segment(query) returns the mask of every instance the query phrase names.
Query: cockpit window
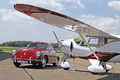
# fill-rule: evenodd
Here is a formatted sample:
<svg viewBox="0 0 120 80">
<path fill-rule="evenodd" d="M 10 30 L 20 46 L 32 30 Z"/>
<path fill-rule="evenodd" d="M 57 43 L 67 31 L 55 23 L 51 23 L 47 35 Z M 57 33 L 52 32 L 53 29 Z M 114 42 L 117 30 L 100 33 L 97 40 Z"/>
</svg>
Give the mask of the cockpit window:
<svg viewBox="0 0 120 80">
<path fill-rule="evenodd" d="M 48 49 L 48 44 L 42 43 L 32 43 L 28 44 L 27 48 L 37 48 L 44 49 Z"/>
<path fill-rule="evenodd" d="M 85 37 L 86 40 L 90 46 L 96 46 L 97 48 L 98 44 L 98 39 L 96 38 Z M 77 44 L 80 46 L 87 46 L 87 45 L 80 36 L 74 39 L 74 40 L 76 43 Z"/>
<path fill-rule="evenodd" d="M 80 36 L 74 39 L 74 40 L 76 43 L 77 44 L 80 46 L 87 46 L 84 42 Z"/>
<path fill-rule="evenodd" d="M 84 37 L 88 44 L 92 47 L 100 47 L 106 44 L 112 42 L 110 41 L 116 40 L 111 38 L 97 37 Z M 75 43 L 79 45 L 80 46 L 88 46 L 86 44 L 80 36 L 74 39 Z"/>
<path fill-rule="evenodd" d="M 112 41 L 115 39 L 101 37 L 85 37 L 85 39 L 90 46 L 93 47 L 99 47 L 111 42 Z M 79 45 L 80 46 L 88 46 L 86 44 L 80 36 L 74 39 L 75 43 Z"/>
</svg>

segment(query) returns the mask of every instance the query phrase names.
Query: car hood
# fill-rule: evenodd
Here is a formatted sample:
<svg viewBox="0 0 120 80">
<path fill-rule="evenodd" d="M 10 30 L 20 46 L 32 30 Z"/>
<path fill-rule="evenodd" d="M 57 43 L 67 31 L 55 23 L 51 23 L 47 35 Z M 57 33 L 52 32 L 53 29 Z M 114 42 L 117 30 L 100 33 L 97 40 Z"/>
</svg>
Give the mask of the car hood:
<svg viewBox="0 0 120 80">
<path fill-rule="evenodd" d="M 30 57 L 33 58 L 31 57 L 36 57 L 36 52 L 38 51 L 42 53 L 42 51 L 47 51 L 44 49 L 32 48 L 28 48 L 26 49 L 16 49 L 17 52 L 16 57 L 18 58 L 29 59 Z"/>
</svg>

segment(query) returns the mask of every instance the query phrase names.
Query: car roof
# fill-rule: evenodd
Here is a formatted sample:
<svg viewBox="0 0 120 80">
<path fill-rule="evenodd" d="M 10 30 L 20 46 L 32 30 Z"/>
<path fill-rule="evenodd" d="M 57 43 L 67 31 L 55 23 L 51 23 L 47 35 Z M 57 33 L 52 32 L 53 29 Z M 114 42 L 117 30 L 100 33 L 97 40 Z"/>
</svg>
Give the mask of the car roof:
<svg viewBox="0 0 120 80">
<path fill-rule="evenodd" d="M 42 43 L 50 45 L 50 43 L 45 42 L 35 41 L 31 43 Z"/>
</svg>

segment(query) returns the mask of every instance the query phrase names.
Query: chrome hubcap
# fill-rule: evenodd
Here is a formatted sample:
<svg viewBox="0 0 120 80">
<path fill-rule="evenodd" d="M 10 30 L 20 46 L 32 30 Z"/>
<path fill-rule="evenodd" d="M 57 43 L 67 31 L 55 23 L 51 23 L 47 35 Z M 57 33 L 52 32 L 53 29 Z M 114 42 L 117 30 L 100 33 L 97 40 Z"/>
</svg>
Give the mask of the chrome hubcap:
<svg viewBox="0 0 120 80">
<path fill-rule="evenodd" d="M 44 68 L 46 64 L 46 60 L 44 58 L 42 61 L 42 65 Z"/>
</svg>

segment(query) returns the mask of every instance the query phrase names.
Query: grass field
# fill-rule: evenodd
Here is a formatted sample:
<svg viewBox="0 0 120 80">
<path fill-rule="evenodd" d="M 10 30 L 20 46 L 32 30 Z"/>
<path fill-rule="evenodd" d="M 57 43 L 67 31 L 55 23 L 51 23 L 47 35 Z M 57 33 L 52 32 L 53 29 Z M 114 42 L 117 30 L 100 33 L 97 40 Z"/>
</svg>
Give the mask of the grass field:
<svg viewBox="0 0 120 80">
<path fill-rule="evenodd" d="M 25 49 L 25 47 L 10 47 L 4 46 L 0 46 L 0 51 L 7 52 L 8 53 L 12 53 L 13 50 L 16 49 L 20 48 Z"/>
<path fill-rule="evenodd" d="M 15 49 L 25 49 L 27 47 L 10 47 L 4 46 L 0 46 L 0 52 L 13 53 L 11 52 Z M 59 52 L 58 53 L 59 55 L 63 55 L 63 53 Z M 57 51 L 56 50 L 56 52 L 57 52 Z"/>
</svg>

